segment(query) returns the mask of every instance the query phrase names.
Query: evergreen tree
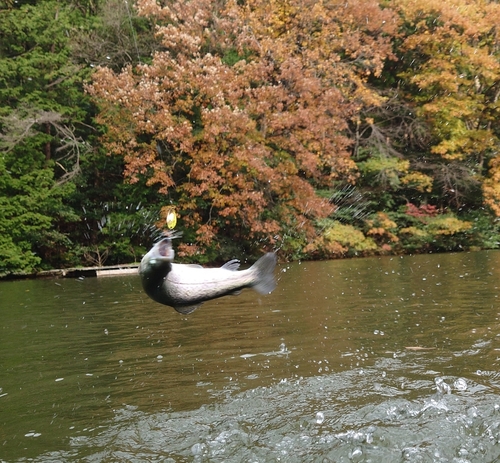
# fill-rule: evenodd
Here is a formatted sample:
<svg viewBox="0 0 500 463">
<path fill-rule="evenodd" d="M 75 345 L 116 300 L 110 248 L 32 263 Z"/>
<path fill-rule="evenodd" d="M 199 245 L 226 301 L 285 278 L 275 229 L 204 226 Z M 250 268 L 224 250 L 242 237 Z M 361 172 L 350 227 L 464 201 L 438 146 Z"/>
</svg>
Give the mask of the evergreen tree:
<svg viewBox="0 0 500 463">
<path fill-rule="evenodd" d="M 82 136 L 88 130 L 82 123 L 86 117 L 88 101 L 83 92 L 82 81 L 87 71 L 71 62 L 69 40 L 72 28 L 82 20 L 81 14 L 70 5 L 49 0 L 32 4 L 25 3 L 0 10 L 0 235 L 0 274 L 32 270 L 43 266 L 63 263 L 65 250 L 71 243 L 60 231 L 64 223 L 78 219 L 64 201 L 75 187 L 69 181 L 78 173 L 81 157 L 88 148 Z"/>
</svg>

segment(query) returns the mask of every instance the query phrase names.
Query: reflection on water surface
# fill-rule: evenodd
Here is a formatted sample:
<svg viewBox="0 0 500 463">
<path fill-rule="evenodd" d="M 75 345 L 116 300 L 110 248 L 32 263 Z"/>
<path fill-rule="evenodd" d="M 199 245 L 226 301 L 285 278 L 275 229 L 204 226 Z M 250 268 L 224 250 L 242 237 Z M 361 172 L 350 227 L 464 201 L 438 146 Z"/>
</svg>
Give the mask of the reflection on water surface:
<svg viewBox="0 0 500 463">
<path fill-rule="evenodd" d="M 280 267 L 278 289 L 264 298 L 251 291 L 207 303 L 187 317 L 147 299 L 136 276 L 101 279 L 0 282 L 0 461 L 12 462 L 25 461 L 145 461 L 366 462 L 493 462 L 500 458 L 500 341 L 499 320 L 500 252 L 473 253 L 295 263 Z"/>
</svg>

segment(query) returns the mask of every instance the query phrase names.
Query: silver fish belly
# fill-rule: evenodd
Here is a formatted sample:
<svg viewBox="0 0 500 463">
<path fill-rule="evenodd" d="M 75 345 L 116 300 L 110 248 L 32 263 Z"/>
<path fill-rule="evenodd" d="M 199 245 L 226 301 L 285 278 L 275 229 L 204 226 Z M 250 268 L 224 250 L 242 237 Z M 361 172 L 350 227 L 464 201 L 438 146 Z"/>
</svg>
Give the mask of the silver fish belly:
<svg viewBox="0 0 500 463">
<path fill-rule="evenodd" d="M 175 254 L 172 247 L 171 238 L 167 237 L 156 243 L 153 247 L 142 259 L 139 270 L 144 290 L 155 301 L 172 307 L 179 312 L 184 314 L 191 313 L 205 301 L 232 294 L 238 294 L 242 289 L 251 287 L 261 294 L 268 294 L 274 290 L 276 286 L 274 275 L 274 270 L 276 263 L 276 253 L 268 253 L 263 256 L 253 265 L 249 269 L 238 271 L 239 260 L 231 260 L 219 268 L 204 268 L 198 265 L 184 264 L 176 264 L 172 262 Z"/>
</svg>

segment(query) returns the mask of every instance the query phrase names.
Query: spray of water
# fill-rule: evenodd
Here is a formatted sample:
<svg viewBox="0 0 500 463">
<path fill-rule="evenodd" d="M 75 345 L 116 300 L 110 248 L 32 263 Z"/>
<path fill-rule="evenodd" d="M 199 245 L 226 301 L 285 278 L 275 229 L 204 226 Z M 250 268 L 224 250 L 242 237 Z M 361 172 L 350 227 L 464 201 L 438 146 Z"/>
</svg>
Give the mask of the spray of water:
<svg viewBox="0 0 500 463">
<path fill-rule="evenodd" d="M 82 233 L 83 260 L 88 264 L 99 267 L 108 264 L 124 263 L 138 260 L 144 249 L 151 247 L 153 243 L 159 240 L 163 233 L 156 225 L 160 217 L 160 206 L 144 206 L 142 202 L 125 204 L 118 202 L 102 202 L 98 205 L 82 205 L 84 227 Z"/>
<path fill-rule="evenodd" d="M 82 206 L 84 223 L 86 224 L 86 229 L 83 236 L 90 242 L 96 235 L 104 233 L 110 237 L 121 238 L 127 237 L 134 240 L 140 245 L 148 246 L 161 237 L 163 231 L 155 225 L 160 216 L 160 207 L 143 207 L 142 202 L 124 205 L 118 202 L 103 202 L 92 210 L 89 206 Z"/>
<path fill-rule="evenodd" d="M 331 203 L 337 207 L 334 213 L 334 218 L 342 222 L 362 221 L 371 214 L 369 202 L 355 185 L 348 184 L 334 192 L 330 199 Z"/>
</svg>

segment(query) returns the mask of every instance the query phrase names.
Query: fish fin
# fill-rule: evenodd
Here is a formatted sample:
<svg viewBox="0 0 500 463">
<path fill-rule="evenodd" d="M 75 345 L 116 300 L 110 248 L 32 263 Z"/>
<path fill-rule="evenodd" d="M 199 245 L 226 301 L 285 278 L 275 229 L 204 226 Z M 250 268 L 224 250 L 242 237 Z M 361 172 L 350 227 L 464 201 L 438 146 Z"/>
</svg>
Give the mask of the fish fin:
<svg viewBox="0 0 500 463">
<path fill-rule="evenodd" d="M 275 253 L 268 253 L 263 256 L 256 262 L 255 262 L 251 268 L 257 273 L 256 279 L 257 283 L 252 286 L 258 293 L 263 294 L 268 294 L 272 292 L 276 287 L 276 283 L 274 275 L 274 270 L 276 263 L 277 259 Z"/>
<path fill-rule="evenodd" d="M 239 270 L 238 269 L 240 265 L 240 261 L 238 259 L 234 259 L 225 263 L 221 268 L 233 271 Z"/>
<path fill-rule="evenodd" d="M 198 264 L 181 264 L 186 267 L 199 268 L 204 268 L 204 267 Z"/>
<path fill-rule="evenodd" d="M 186 315 L 191 313 L 201 306 L 202 304 L 203 303 L 198 303 L 200 304 L 197 304 L 189 306 L 178 306 L 174 307 L 175 310 L 180 313 Z"/>
<path fill-rule="evenodd" d="M 242 291 L 240 290 L 236 290 L 228 294 L 231 295 L 236 296 L 241 294 Z"/>
</svg>

